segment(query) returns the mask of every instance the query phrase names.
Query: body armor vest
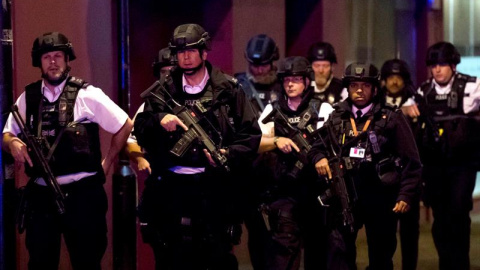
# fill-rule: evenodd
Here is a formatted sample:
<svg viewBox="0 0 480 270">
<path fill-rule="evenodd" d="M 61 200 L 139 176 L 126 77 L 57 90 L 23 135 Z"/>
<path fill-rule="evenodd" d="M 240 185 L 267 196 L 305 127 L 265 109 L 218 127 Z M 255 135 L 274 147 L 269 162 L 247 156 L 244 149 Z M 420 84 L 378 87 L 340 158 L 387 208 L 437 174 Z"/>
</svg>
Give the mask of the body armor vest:
<svg viewBox="0 0 480 270">
<path fill-rule="evenodd" d="M 431 79 L 421 85 L 426 105 L 426 114 L 429 118 L 432 126 L 428 126 L 422 138 L 421 145 L 423 147 L 424 163 L 437 158 L 454 158 L 457 162 L 464 159 L 469 160 L 470 154 L 477 144 L 474 139 L 475 136 L 468 135 L 473 131 L 478 130 L 475 120 L 464 117 L 455 118 L 455 116 L 464 116 L 463 104 L 464 92 L 467 82 L 476 82 L 476 77 L 473 77 L 459 73 L 456 73 L 454 79 L 450 93 L 443 95 L 438 95 L 432 85 Z"/>
<path fill-rule="evenodd" d="M 318 109 L 322 102 L 327 102 L 332 105 L 340 101 L 341 99 L 341 95 L 343 88 L 341 81 L 337 78 L 333 77 L 328 87 L 322 92 L 315 92 L 312 101 L 315 100 Z"/>
<path fill-rule="evenodd" d="M 376 112 L 370 112 L 361 117 L 365 119 L 370 119 L 370 123 L 367 129 L 361 133 L 366 133 L 373 131 L 376 137 L 377 143 L 382 143 L 381 137 L 386 127 L 391 116 L 392 111 L 389 107 L 384 107 Z M 342 146 L 355 139 L 354 133 L 350 118 L 346 119 L 340 114 L 332 114 L 332 119 L 337 141 Z M 382 159 L 381 154 L 383 153 L 373 153 L 371 145 L 370 136 L 359 134 L 356 136 L 363 136 L 355 145 L 349 145 L 349 147 L 359 146 L 366 150 L 364 159 L 367 161 L 371 161 L 375 159 Z M 355 121 L 357 131 L 359 132 L 363 130 L 367 121 Z M 344 154 L 348 155 L 348 151 Z M 344 149 L 347 151 L 350 149 Z"/>
<path fill-rule="evenodd" d="M 246 74 L 243 73 L 237 76 L 238 81 L 242 86 L 242 88 L 246 95 L 252 102 L 255 106 L 256 110 L 259 114 L 264 110 L 265 106 L 274 102 L 279 99 L 279 93 L 274 90 L 274 83 L 270 85 L 264 85 L 266 86 L 261 88 L 259 87 L 255 87 L 254 83 L 249 80 Z"/>
<path fill-rule="evenodd" d="M 194 95 L 184 95 L 176 98 L 176 100 L 182 103 L 186 107 L 193 111 L 199 120 L 199 123 L 215 144 L 221 146 L 223 138 L 218 131 L 220 123 L 218 120 L 220 117 L 224 117 L 223 113 L 228 113 L 227 111 L 221 112 L 222 108 L 213 108 L 213 93 L 209 83 L 208 82 L 203 91 Z M 203 151 L 204 146 L 199 143 L 194 143 L 184 155 L 175 162 L 178 166 L 195 167 L 203 167 L 207 166 L 206 162 L 207 162 L 205 155 Z M 179 141 L 184 134 L 183 130 L 175 133 L 172 137 L 172 143 L 174 144 Z M 198 103 L 201 106 L 194 106 Z M 188 100 L 184 98 L 188 96 Z M 224 109 L 225 106 L 220 106 Z"/>
<path fill-rule="evenodd" d="M 421 89 L 424 94 L 429 110 L 432 116 L 438 116 L 452 114 L 464 114 L 463 105 L 463 100 L 465 88 L 467 83 L 476 81 L 476 77 L 471 77 L 471 76 L 459 73 L 454 74 L 454 81 L 452 85 L 450 93 L 443 95 L 438 95 L 435 90 L 432 86 L 432 79 L 430 79 L 421 85 Z"/>
<path fill-rule="evenodd" d="M 102 171 L 101 162 L 101 156 L 99 136 L 99 126 L 95 123 L 79 123 L 73 122 L 73 109 L 78 91 L 88 85 L 82 80 L 70 76 L 60 96 L 55 102 L 51 103 L 43 97 L 40 80 L 25 87 L 26 99 L 26 125 L 40 138 L 45 138 L 48 143 L 43 150 L 46 157 L 49 158 L 49 163 L 55 176 L 64 175 L 81 172 L 97 172 Z M 36 173 L 27 171 L 27 174 L 32 177 L 39 177 Z"/>
</svg>

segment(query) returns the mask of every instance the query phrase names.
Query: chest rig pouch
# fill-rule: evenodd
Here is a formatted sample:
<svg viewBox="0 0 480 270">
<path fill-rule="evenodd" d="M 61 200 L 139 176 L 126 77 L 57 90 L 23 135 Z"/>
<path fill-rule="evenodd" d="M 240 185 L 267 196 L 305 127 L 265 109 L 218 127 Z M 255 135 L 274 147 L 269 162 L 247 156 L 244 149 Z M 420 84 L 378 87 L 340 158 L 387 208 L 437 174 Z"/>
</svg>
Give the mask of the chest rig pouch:
<svg viewBox="0 0 480 270">
<path fill-rule="evenodd" d="M 368 141 L 370 145 L 371 153 L 373 162 L 375 165 L 375 169 L 378 177 L 383 185 L 388 186 L 397 185 L 400 181 L 403 168 L 403 164 L 401 158 L 388 153 L 389 151 L 381 151 L 383 145 L 387 143 L 387 138 L 383 135 L 387 128 L 387 125 L 392 113 L 392 110 L 388 108 L 383 108 L 381 111 L 381 118 L 375 121 L 375 125 L 374 130 L 368 132 Z"/>
<path fill-rule="evenodd" d="M 291 139 L 300 148 L 300 152 L 293 151 L 290 153 L 286 154 L 278 150 L 277 152 L 279 160 L 275 165 L 274 174 L 275 179 L 281 182 L 288 183 L 300 178 L 305 171 L 306 167 L 310 162 L 308 159 L 307 154 L 314 140 L 314 133 L 316 128 L 316 124 L 318 120 L 317 113 L 309 106 L 300 113 L 296 113 L 291 112 L 287 114 L 282 110 L 280 105 L 277 102 L 272 104 L 274 108 L 272 113 L 275 113 L 273 120 L 275 124 L 275 134 L 279 136 L 283 136 Z M 269 115 L 265 118 L 268 119 Z"/>
<path fill-rule="evenodd" d="M 392 152 L 385 149 L 388 142 L 386 137 L 387 127 L 392 112 L 392 108 L 383 108 L 371 117 L 372 121 L 371 126 L 365 131 L 354 137 L 348 137 L 350 138 L 344 145 L 344 139 L 352 127 L 348 123 L 350 122 L 339 119 L 333 119 L 334 123 L 337 123 L 336 133 L 339 134 L 338 139 L 339 144 L 343 145 L 342 157 L 343 156 L 346 164 L 347 170 L 354 169 L 363 171 L 370 175 L 378 177 L 381 184 L 385 186 L 390 186 L 399 183 L 403 166 L 400 158 L 390 154 Z M 363 158 L 352 158 L 348 157 L 349 152 L 351 147 L 355 147 L 358 146 L 365 149 L 365 154 Z"/>
<path fill-rule="evenodd" d="M 470 153 L 472 148 L 475 144 L 472 140 L 474 136 L 468 134 L 473 130 L 478 130 L 478 123 L 473 119 L 465 115 L 463 106 L 465 94 L 465 89 L 467 82 L 476 82 L 476 77 L 472 77 L 458 73 L 455 76 L 450 93 L 446 95 L 438 95 L 433 87 L 431 89 L 431 83 L 427 83 L 422 85 L 428 112 L 428 116 L 433 124 L 423 137 L 423 141 L 426 147 L 426 150 L 431 152 L 430 156 L 447 158 L 460 157 L 468 157 L 463 153 Z"/>
<path fill-rule="evenodd" d="M 48 160 L 53 172 L 55 176 L 70 174 L 80 172 L 96 172 L 101 171 L 101 156 L 98 125 L 94 123 L 73 122 L 73 112 L 76 98 L 80 89 L 89 85 L 81 79 L 70 77 L 67 82 L 59 98 L 55 102 L 50 103 L 49 110 L 54 110 L 54 113 L 45 111 L 43 104 L 49 102 L 44 100 L 43 94 L 41 88 L 41 81 L 28 85 L 25 90 L 26 96 L 26 123 L 32 130 L 37 131 L 37 138 L 46 138 L 49 143 L 44 152 Z M 47 127 L 55 132 L 44 131 Z M 34 173 L 30 174 L 26 173 L 33 177 L 39 176 Z M 48 125 L 44 124 L 47 120 Z"/>
</svg>

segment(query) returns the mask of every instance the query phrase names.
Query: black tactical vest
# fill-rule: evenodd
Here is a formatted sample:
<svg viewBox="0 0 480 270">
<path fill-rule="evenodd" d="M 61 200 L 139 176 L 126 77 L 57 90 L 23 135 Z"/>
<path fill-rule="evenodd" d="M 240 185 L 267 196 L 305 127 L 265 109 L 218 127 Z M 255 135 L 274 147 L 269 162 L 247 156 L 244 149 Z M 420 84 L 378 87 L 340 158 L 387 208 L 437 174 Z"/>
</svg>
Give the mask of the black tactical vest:
<svg viewBox="0 0 480 270">
<path fill-rule="evenodd" d="M 479 128 L 475 119 L 466 117 L 464 112 L 463 101 L 465 88 L 467 83 L 476 81 L 476 77 L 472 77 L 461 73 L 456 73 L 454 79 L 450 93 L 443 95 L 438 95 L 432 85 L 431 79 L 422 84 L 420 88 L 423 92 L 426 103 L 427 117 L 429 117 L 432 126 L 428 126 L 422 138 L 421 144 L 424 162 L 438 159 L 451 158 L 458 162 L 470 159 L 478 144 L 476 138 L 476 132 Z"/>
<path fill-rule="evenodd" d="M 48 143 L 45 147 L 44 152 L 45 156 L 49 158 L 49 163 L 53 172 L 56 176 L 82 172 L 101 172 L 101 154 L 99 136 L 99 126 L 95 123 L 79 123 L 73 122 L 73 110 L 78 91 L 88 85 L 82 80 L 70 76 L 60 97 L 55 102 L 51 103 L 43 97 L 41 86 L 41 80 L 26 86 L 25 90 L 26 98 L 26 124 L 38 138 L 45 138 Z M 36 173 L 31 171 L 26 173 L 32 177 L 39 177 Z"/>
<path fill-rule="evenodd" d="M 251 100 L 257 113 L 261 114 L 261 113 L 267 105 L 272 103 L 276 101 L 280 98 L 281 92 L 280 94 L 280 89 L 276 89 L 276 82 L 269 85 L 265 85 L 255 84 L 247 78 L 246 72 L 241 74 L 237 74 L 236 76 L 241 86 L 247 97 L 247 98 Z"/>
</svg>

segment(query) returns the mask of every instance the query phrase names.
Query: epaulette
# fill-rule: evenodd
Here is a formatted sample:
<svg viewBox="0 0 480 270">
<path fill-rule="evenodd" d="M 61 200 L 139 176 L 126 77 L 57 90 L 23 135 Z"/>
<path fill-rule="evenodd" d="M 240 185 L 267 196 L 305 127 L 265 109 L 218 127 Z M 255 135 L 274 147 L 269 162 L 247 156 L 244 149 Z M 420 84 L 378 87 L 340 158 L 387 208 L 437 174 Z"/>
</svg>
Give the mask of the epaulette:
<svg viewBox="0 0 480 270">
<path fill-rule="evenodd" d="M 82 79 L 80 78 L 74 77 L 72 76 L 68 82 L 70 84 L 76 87 L 81 88 L 88 86 L 88 83 Z"/>
<path fill-rule="evenodd" d="M 477 78 L 476 76 L 472 76 L 460 73 L 457 73 L 457 79 L 459 79 L 468 82 L 466 83 L 471 82 L 476 82 Z"/>
</svg>

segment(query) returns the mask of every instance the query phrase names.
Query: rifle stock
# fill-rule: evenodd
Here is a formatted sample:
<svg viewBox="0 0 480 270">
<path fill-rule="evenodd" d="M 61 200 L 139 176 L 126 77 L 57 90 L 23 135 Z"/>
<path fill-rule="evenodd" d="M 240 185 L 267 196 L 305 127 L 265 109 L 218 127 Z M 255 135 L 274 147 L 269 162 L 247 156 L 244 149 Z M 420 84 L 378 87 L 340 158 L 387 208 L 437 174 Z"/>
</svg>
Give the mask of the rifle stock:
<svg viewBox="0 0 480 270">
<path fill-rule="evenodd" d="M 38 170 L 39 170 L 46 184 L 51 190 L 54 197 L 58 213 L 62 215 L 65 211 L 64 203 L 65 197 L 52 171 L 48 162 L 41 149 L 41 147 L 38 141 L 25 124 L 25 123 L 18 111 L 18 107 L 14 104 L 12 107 L 12 114 L 23 135 L 25 138 L 28 149 L 29 154 L 33 154 L 32 156 L 33 166 Z"/>
</svg>

